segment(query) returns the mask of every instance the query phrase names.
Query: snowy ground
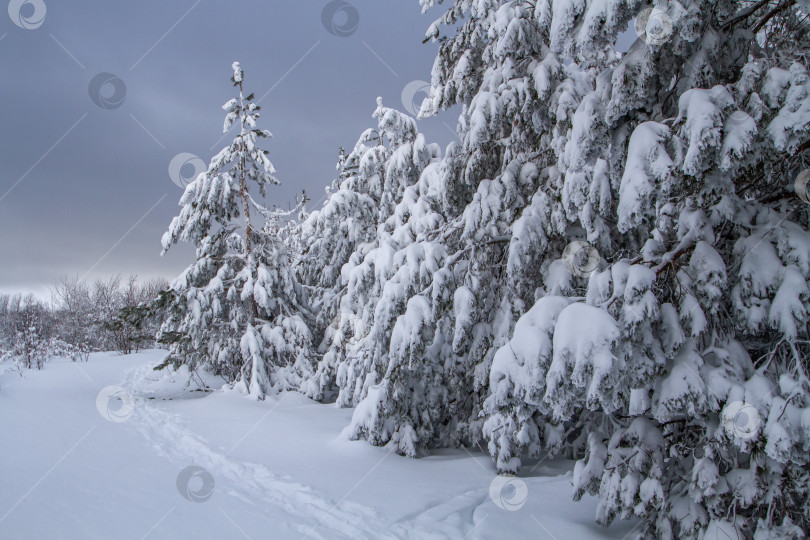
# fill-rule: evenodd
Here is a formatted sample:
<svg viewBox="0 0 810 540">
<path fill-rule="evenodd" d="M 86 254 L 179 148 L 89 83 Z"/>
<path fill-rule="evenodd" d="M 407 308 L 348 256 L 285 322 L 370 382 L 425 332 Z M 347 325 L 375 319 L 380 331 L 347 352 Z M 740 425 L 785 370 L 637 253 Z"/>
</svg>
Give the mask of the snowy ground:
<svg viewBox="0 0 810 540">
<path fill-rule="evenodd" d="M 187 375 L 165 376 L 151 370 L 166 354 L 158 350 L 134 355 L 96 354 L 84 365 L 59 360 L 49 363 L 43 371 L 0 375 L 0 539 L 90 539 L 249 538 L 555 538 L 559 539 L 624 538 L 632 528 L 624 522 L 605 530 L 593 524 L 595 501 L 571 501 L 570 463 L 546 462 L 527 467 L 521 479 L 496 479 L 489 459 L 479 452 L 443 451 L 416 461 L 340 436 L 352 411 L 315 403 L 295 393 L 258 403 L 234 393 L 193 391 L 185 386 Z M 96 397 L 107 386 L 124 387 L 123 401 Z M 217 388 L 222 384 L 213 379 L 204 382 Z"/>
</svg>

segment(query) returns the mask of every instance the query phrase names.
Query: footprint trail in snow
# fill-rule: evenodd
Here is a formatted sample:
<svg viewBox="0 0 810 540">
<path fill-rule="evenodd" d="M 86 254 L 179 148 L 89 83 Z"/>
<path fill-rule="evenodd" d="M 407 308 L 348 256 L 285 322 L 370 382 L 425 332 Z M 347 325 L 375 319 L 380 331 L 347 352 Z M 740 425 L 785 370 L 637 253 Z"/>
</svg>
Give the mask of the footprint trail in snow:
<svg viewBox="0 0 810 540">
<path fill-rule="evenodd" d="M 262 465 L 232 460 L 227 455 L 212 449 L 198 436 L 179 424 L 176 417 L 152 405 L 138 394 L 134 386 L 153 370 L 151 365 L 141 365 L 131 369 L 126 374 L 122 385 L 135 399 L 136 407 L 130 420 L 155 448 L 159 453 L 179 462 L 201 466 L 213 474 L 218 486 L 226 486 L 228 494 L 250 502 L 264 500 L 293 517 L 291 525 L 304 535 L 314 538 L 334 538 L 336 534 L 346 538 L 378 538 L 437 537 L 428 531 L 419 531 L 403 524 L 392 525 L 382 520 L 373 509 L 350 502 L 334 501 L 310 487 L 281 477 Z"/>
</svg>

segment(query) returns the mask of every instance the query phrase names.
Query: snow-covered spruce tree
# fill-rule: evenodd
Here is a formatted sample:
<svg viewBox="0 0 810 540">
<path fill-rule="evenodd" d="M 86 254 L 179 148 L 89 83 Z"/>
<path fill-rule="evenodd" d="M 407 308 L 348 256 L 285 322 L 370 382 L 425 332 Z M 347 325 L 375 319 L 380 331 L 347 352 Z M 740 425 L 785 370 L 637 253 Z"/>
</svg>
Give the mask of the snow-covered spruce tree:
<svg viewBox="0 0 810 540">
<path fill-rule="evenodd" d="M 489 367 L 495 350 L 508 340 L 515 318 L 535 300 L 534 287 L 510 287 L 508 281 L 510 227 L 530 200 L 540 181 L 540 170 L 533 161 L 553 152 L 539 151 L 537 142 L 520 134 L 510 137 L 511 127 L 543 111 L 526 84 L 499 76 L 503 87 L 495 86 L 464 103 L 461 96 L 481 82 L 473 68 L 484 54 L 477 31 L 459 45 L 470 70 L 457 73 L 457 84 L 445 103 L 436 103 L 435 108 L 465 103 L 459 121 L 460 144 L 451 143 L 444 159 L 426 170 L 410 199 L 407 194 L 401 206 L 402 224 L 396 234 L 417 239 L 401 256 L 386 282 L 376 286 L 396 293 L 391 302 L 378 302 L 377 311 L 387 310 L 388 320 L 374 321 L 373 332 L 382 337 L 375 339 L 384 346 L 378 354 L 384 377 L 358 408 L 353 421 L 353 434 L 378 444 L 395 443 L 399 452 L 414 456 L 429 447 L 477 443 L 482 427 L 481 409 L 487 393 Z M 528 251 L 522 265 L 511 265 L 516 271 L 537 275 L 540 261 Z M 515 41 L 515 51 L 504 51 L 504 59 L 533 53 L 535 43 Z M 534 219 L 544 218 L 538 208 Z"/>
<path fill-rule="evenodd" d="M 270 132 L 256 128 L 260 108 L 243 91 L 243 71 L 238 63 L 234 63 L 232 80 L 240 95 L 224 104 L 226 133 L 235 122 L 240 126 L 239 136 L 211 160 L 209 168 L 188 186 L 180 201 L 182 209 L 163 238 L 164 252 L 180 240 L 194 243 L 197 259 L 172 283 L 167 318 L 160 331 L 160 341 L 169 344 L 173 361 L 193 367 L 201 365 L 210 367 L 234 382 L 236 388 L 259 400 L 266 395 L 297 388 L 312 373 L 310 333 L 304 318 L 309 313 L 302 301 L 304 296 L 292 272 L 290 256 L 284 242 L 280 220 L 288 213 L 267 209 L 252 196 L 251 190 L 257 190 L 264 197 L 267 184 L 279 184 L 266 151 L 257 146 L 258 140 L 271 137 Z M 266 219 L 264 227 L 256 228 L 251 220 L 252 209 Z"/>
<path fill-rule="evenodd" d="M 516 471 L 523 457 L 556 450 L 580 459 L 575 472 L 575 495 L 599 494 L 599 522 L 608 524 L 616 517 L 642 517 L 646 537 L 698 537 L 706 531 L 725 531 L 746 537 L 792 536 L 808 528 L 809 381 L 807 377 L 810 241 L 806 203 L 794 194 L 793 181 L 806 164 L 810 135 L 810 88 L 807 71 L 807 5 L 790 2 L 683 1 L 646 5 L 640 2 L 458 0 L 428 33 L 438 39 L 442 23 L 454 29 L 442 42 L 424 115 L 461 103 L 460 144 L 450 146 L 443 161 L 427 167 L 413 193 L 402 200 L 403 231 L 417 231 L 407 249 L 393 253 L 387 274 L 362 273 L 372 289 L 382 290 L 368 334 L 376 345 L 356 350 L 354 366 L 371 360 L 382 379 L 363 380 L 352 432 L 377 444 L 393 443 L 408 455 L 430 446 L 452 444 L 483 434 L 500 471 Z M 615 52 L 619 33 L 637 23 L 642 34 L 625 55 Z M 428 227 L 408 209 L 427 208 Z"/>
<path fill-rule="evenodd" d="M 341 295 L 344 288 L 341 283 L 341 270 L 351 256 L 362 257 L 368 244 L 375 238 L 383 184 L 386 147 L 380 133 L 373 129 L 368 129 L 361 136 L 352 152 L 347 156 L 342 146 L 337 166 L 338 176 L 326 190 L 323 206 L 305 217 L 302 221 L 296 234 L 300 247 L 296 260 L 296 270 L 301 282 L 307 285 L 313 293 L 313 303 L 318 313 L 316 325 L 322 352 L 337 320 Z M 334 387 L 332 378 L 323 369 L 319 369 L 318 382 L 307 392 L 313 397 L 322 399 L 327 386 Z M 326 368 L 327 364 L 322 364 L 321 368 Z"/>
<path fill-rule="evenodd" d="M 318 328 L 322 333 L 321 351 L 323 355 L 315 376 L 305 388 L 307 394 L 317 399 L 336 399 L 341 406 L 354 406 L 365 396 L 369 386 L 381 378 L 380 354 L 386 349 L 388 331 L 379 331 L 373 334 L 377 306 L 383 293 L 383 285 L 393 271 L 395 253 L 412 242 L 413 238 L 394 234 L 404 219 L 398 207 L 409 192 L 412 198 L 418 180 L 427 166 L 439 157 L 439 146 L 427 144 L 423 135 L 418 132 L 414 119 L 396 110 L 383 106 L 380 98 L 373 116 L 377 121 L 377 128 L 364 131 L 350 155 L 342 156 L 338 165 L 340 176 L 331 189 L 322 209 L 313 212 L 300 228 L 308 247 L 298 264 L 303 283 L 314 285 L 316 301 L 319 307 Z"/>
</svg>

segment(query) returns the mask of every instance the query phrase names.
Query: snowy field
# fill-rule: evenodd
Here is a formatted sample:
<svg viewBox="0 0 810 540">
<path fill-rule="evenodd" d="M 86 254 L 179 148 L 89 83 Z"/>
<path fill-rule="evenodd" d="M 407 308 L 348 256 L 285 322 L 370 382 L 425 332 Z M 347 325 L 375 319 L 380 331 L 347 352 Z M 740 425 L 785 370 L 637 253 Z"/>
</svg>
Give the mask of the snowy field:
<svg viewBox="0 0 810 540">
<path fill-rule="evenodd" d="M 214 378 L 187 386 L 188 375 L 158 373 L 150 369 L 164 358 L 165 352 L 156 350 L 128 356 L 110 353 L 92 355 L 88 364 L 54 360 L 41 371 L 26 371 L 21 379 L 16 372 L 0 375 L 0 479 L 0 539 L 68 539 L 387 538 L 550 538 L 563 539 L 624 538 L 633 525 L 621 522 L 606 530 L 594 525 L 595 500 L 571 501 L 570 463 L 547 462 L 526 466 L 520 479 L 497 478 L 487 455 L 459 450 L 443 451 L 415 461 L 340 435 L 353 411 L 319 404 L 293 392 L 258 403 L 235 393 L 198 391 L 199 385 L 221 386 Z M 111 385 L 124 388 L 123 399 L 107 400 L 101 390 Z"/>
</svg>

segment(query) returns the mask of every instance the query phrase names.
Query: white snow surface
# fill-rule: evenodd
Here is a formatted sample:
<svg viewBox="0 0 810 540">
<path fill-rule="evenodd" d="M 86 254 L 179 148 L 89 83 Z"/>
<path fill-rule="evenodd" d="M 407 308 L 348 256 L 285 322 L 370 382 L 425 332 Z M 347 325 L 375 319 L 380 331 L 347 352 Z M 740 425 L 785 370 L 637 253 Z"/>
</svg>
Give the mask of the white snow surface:
<svg viewBox="0 0 810 540">
<path fill-rule="evenodd" d="M 317 403 L 293 392 L 259 402 L 220 389 L 222 380 L 205 373 L 190 384 L 188 372 L 156 372 L 151 369 L 165 358 L 166 351 L 154 350 L 126 356 L 115 353 L 95 353 L 86 364 L 54 359 L 41 371 L 10 372 L 0 375 L 0 473 L 0 539 L 60 539 L 397 538 L 624 538 L 634 523 L 617 523 L 606 529 L 594 524 L 596 500 L 571 501 L 571 462 L 549 460 L 526 464 L 519 478 L 496 477 L 490 458 L 479 451 L 445 450 L 417 460 L 340 436 L 353 411 Z M 133 398 L 134 410 L 125 422 L 111 422 L 103 418 L 95 405 L 100 390 L 111 385 L 123 387 Z M 212 494 L 204 503 L 185 500 L 177 487 L 178 474 L 188 466 L 202 466 L 215 479 Z M 194 492 L 202 487 L 197 478 L 190 485 Z"/>
</svg>

